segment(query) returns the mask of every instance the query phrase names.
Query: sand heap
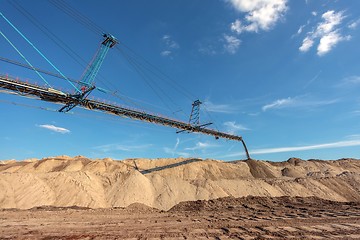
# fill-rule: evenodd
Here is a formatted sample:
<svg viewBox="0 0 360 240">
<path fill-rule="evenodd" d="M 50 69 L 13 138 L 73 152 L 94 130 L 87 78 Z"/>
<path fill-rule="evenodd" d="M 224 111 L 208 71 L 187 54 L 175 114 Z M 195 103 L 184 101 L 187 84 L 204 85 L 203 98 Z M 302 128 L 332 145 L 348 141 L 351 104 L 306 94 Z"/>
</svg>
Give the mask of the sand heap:
<svg viewBox="0 0 360 240">
<path fill-rule="evenodd" d="M 137 203 L 160 209 L 167 210 L 180 202 L 186 201 L 205 200 L 229 196 L 238 197 L 251 195 L 256 196 L 300 196 L 305 197 L 314 196 L 326 199 L 340 201 L 360 201 L 360 161 L 353 159 L 344 159 L 333 161 L 310 160 L 306 161 L 293 158 L 285 162 L 273 162 L 252 160 L 227 162 L 220 161 L 183 158 L 171 159 L 132 159 L 117 161 L 111 159 L 93 160 L 80 156 L 73 158 L 62 156 L 38 160 L 34 159 L 22 161 L 0 161 L 0 208 L 20 208 L 24 209 L 47 205 L 61 207 L 73 206 L 97 208 L 124 207 Z"/>
</svg>

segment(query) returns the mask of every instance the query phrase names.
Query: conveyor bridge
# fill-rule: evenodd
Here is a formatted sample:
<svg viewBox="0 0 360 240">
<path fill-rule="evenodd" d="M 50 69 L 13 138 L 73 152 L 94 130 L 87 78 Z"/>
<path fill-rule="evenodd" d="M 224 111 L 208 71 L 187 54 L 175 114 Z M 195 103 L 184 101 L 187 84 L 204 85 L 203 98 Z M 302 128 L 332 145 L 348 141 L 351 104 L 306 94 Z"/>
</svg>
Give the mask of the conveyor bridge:
<svg viewBox="0 0 360 240">
<path fill-rule="evenodd" d="M 45 101 L 67 105 L 71 104 L 80 106 L 87 109 L 94 110 L 98 110 L 109 114 L 113 114 L 122 117 L 127 117 L 133 119 L 166 126 L 178 129 L 182 131 L 197 133 L 200 133 L 213 136 L 217 139 L 220 138 L 238 141 L 242 142 L 247 158 L 250 159 L 250 157 L 245 142 L 241 136 L 234 135 L 195 125 L 181 121 L 168 118 L 143 111 L 135 110 L 122 106 L 110 104 L 95 100 L 84 98 L 77 98 L 72 95 L 53 88 L 48 88 L 25 82 L 7 76 L 0 75 L 0 88 L 9 90 L 23 96 L 34 97 Z"/>
</svg>

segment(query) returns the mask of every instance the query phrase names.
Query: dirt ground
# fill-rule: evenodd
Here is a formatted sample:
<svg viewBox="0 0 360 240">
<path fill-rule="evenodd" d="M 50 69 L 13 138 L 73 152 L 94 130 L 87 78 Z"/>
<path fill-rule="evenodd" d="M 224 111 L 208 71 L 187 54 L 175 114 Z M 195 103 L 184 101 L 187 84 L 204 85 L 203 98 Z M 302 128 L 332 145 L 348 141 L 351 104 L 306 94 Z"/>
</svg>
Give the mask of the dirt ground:
<svg viewBox="0 0 360 240">
<path fill-rule="evenodd" d="M 360 239 L 360 202 L 334 202 L 313 197 L 304 198 L 296 197 L 278 197 L 274 198 L 262 197 L 255 197 L 235 198 L 228 197 L 220 199 L 205 201 L 185 202 L 178 204 L 168 211 L 162 211 L 139 204 L 133 204 L 126 208 L 93 209 L 74 207 L 67 208 L 39 207 L 27 210 L 20 210 L 14 209 L 0 210 L 0 239 L 286 239 Z"/>
</svg>

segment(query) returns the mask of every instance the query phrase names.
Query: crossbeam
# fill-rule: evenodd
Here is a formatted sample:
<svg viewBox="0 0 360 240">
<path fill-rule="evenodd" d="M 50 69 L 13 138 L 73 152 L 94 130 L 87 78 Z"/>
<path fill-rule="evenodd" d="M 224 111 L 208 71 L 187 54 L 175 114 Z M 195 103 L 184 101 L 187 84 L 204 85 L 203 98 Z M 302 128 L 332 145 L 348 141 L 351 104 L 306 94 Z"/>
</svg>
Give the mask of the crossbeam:
<svg viewBox="0 0 360 240">
<path fill-rule="evenodd" d="M 103 112 L 133 119 L 152 123 L 170 127 L 189 132 L 200 133 L 213 136 L 217 139 L 220 138 L 238 141 L 242 142 L 247 158 L 251 159 L 245 143 L 241 136 L 234 135 L 194 125 L 184 122 L 160 116 L 143 111 L 135 110 L 125 107 L 102 102 L 84 98 L 86 99 L 79 99 L 76 105 L 92 110 L 99 110 Z M 66 105 L 74 103 L 74 96 L 55 89 L 43 87 L 13 79 L 7 76 L 0 76 L 0 88 L 7 89 L 25 96 L 37 97 L 42 100 L 50 102 L 65 104 Z"/>
</svg>

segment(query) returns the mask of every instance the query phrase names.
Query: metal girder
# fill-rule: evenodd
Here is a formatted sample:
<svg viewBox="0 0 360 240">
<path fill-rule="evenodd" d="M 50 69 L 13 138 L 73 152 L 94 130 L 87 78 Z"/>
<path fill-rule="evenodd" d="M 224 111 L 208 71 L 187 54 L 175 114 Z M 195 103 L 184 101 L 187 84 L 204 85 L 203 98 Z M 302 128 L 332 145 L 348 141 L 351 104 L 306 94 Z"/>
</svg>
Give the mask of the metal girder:
<svg viewBox="0 0 360 240">
<path fill-rule="evenodd" d="M 65 93 L 55 89 L 43 87 L 28 83 L 23 82 L 4 76 L 0 76 L 0 88 L 6 89 L 25 95 L 37 96 L 42 100 L 52 102 L 60 103 L 74 107 L 77 105 L 88 109 L 101 111 L 119 116 L 162 125 L 170 127 L 189 132 L 195 132 L 213 136 L 217 139 L 221 138 L 238 141 L 242 142 L 247 158 L 251 159 L 245 143 L 242 137 L 210 129 L 204 128 L 201 126 L 192 125 L 188 123 L 156 115 L 141 111 L 135 110 L 121 106 L 113 105 L 98 101 L 82 98 L 77 101 L 74 99 L 74 95 Z M 75 105 L 71 106 L 73 102 Z"/>
</svg>

